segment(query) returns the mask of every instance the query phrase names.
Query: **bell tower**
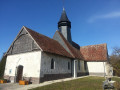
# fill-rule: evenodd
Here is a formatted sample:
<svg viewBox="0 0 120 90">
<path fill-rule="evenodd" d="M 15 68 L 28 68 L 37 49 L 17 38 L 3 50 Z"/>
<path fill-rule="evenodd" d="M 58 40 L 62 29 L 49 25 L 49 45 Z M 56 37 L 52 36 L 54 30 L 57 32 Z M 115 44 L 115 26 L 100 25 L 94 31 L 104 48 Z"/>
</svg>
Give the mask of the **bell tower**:
<svg viewBox="0 0 120 90">
<path fill-rule="evenodd" d="M 71 31 L 71 23 L 68 18 L 66 14 L 66 12 L 64 8 L 63 9 L 62 14 L 60 19 L 58 23 L 58 28 L 60 33 L 61 32 L 63 36 L 64 36 L 67 41 L 70 41 L 68 42 L 72 44 Z"/>
</svg>

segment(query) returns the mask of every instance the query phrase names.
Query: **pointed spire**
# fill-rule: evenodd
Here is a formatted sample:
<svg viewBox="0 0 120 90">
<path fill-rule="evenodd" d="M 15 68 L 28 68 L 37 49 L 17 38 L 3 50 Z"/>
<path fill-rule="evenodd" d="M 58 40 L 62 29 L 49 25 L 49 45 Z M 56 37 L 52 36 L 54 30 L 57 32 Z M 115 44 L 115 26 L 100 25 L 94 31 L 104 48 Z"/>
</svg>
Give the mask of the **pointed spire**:
<svg viewBox="0 0 120 90">
<path fill-rule="evenodd" d="M 59 22 L 63 21 L 66 22 L 64 21 L 70 22 L 68 18 L 65 10 L 63 6 L 63 11 L 60 19 Z"/>
<path fill-rule="evenodd" d="M 63 11 L 65 11 L 65 8 L 63 6 Z"/>
<path fill-rule="evenodd" d="M 58 27 L 64 24 L 61 23 L 63 23 L 68 26 L 68 24 L 71 28 L 71 23 L 68 18 L 64 7 L 63 8 L 63 9 L 61 17 L 58 23 Z"/>
</svg>

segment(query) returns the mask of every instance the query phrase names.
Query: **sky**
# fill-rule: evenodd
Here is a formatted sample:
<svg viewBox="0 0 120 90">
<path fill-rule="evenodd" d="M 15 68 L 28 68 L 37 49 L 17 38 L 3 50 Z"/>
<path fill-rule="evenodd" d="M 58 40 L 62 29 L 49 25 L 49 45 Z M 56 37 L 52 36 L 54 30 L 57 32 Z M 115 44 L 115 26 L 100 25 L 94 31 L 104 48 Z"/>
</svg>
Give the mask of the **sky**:
<svg viewBox="0 0 120 90">
<path fill-rule="evenodd" d="M 119 47 L 120 45 L 120 0 L 0 0 L 0 59 L 5 51 L 6 52 L 22 27 L 23 26 L 25 26 L 40 33 L 49 37 L 52 38 L 56 30 L 58 30 L 57 24 L 60 18 L 62 11 L 63 7 L 63 5 L 65 9 L 68 17 L 71 22 L 71 28 L 72 40 L 79 44 L 81 46 L 93 45 L 98 44 L 107 43 L 108 53 L 110 55 L 111 55 L 113 47 Z"/>
</svg>

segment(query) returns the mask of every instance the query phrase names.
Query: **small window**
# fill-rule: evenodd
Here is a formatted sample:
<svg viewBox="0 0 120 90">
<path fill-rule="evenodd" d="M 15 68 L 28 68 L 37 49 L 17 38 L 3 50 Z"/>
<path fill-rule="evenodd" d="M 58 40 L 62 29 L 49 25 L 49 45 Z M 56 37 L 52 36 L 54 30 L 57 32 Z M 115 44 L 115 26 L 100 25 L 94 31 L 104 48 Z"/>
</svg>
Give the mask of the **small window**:
<svg viewBox="0 0 120 90">
<path fill-rule="evenodd" d="M 9 74 L 11 74 L 12 70 L 13 69 L 9 69 Z"/>
<path fill-rule="evenodd" d="M 68 62 L 68 70 L 70 70 L 70 62 Z"/>
<path fill-rule="evenodd" d="M 51 63 L 51 69 L 54 69 L 55 67 L 55 62 L 52 58 Z"/>
<path fill-rule="evenodd" d="M 78 68 L 80 71 L 80 61 L 78 61 Z"/>
<path fill-rule="evenodd" d="M 84 60 L 84 68 L 86 71 L 87 67 L 87 64 Z"/>
</svg>

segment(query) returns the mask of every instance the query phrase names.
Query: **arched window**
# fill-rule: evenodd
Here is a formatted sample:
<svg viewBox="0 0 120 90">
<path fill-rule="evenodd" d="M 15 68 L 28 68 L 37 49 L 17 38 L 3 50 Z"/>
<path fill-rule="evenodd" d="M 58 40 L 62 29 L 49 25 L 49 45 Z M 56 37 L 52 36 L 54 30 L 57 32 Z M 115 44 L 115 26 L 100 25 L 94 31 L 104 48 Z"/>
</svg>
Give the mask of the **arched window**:
<svg viewBox="0 0 120 90">
<path fill-rule="evenodd" d="M 68 70 L 70 70 L 70 62 L 68 62 Z"/>
<path fill-rule="evenodd" d="M 84 68 L 86 71 L 87 67 L 87 63 L 88 62 L 84 61 Z"/>
<path fill-rule="evenodd" d="M 51 69 L 54 69 L 55 67 L 55 62 L 52 58 L 51 60 Z"/>
<path fill-rule="evenodd" d="M 80 71 L 80 61 L 78 59 L 78 68 Z"/>
</svg>

